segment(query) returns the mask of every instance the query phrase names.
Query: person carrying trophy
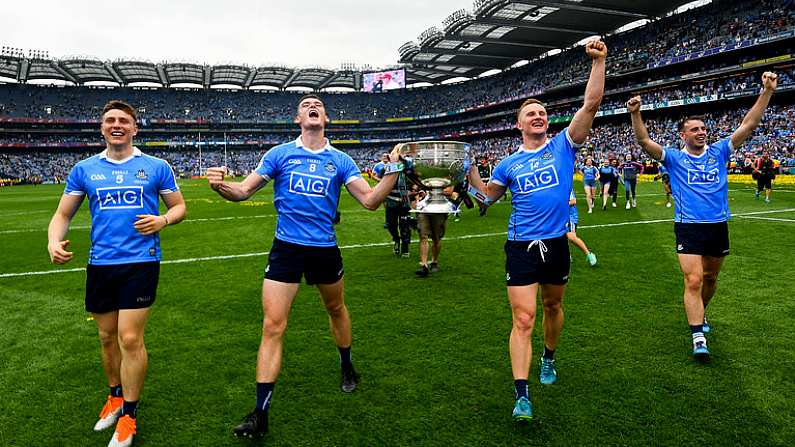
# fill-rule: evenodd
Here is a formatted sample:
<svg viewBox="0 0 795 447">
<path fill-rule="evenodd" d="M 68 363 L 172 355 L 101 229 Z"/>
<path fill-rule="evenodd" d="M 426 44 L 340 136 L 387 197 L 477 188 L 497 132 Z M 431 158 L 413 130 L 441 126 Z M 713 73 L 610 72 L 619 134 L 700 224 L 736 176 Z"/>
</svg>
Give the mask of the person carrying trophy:
<svg viewBox="0 0 795 447">
<path fill-rule="evenodd" d="M 521 132 L 523 145 L 498 164 L 487 184 L 483 183 L 477 169 L 469 169 L 470 193 L 484 205 L 493 204 L 510 189 L 512 209 L 508 227 L 508 239 L 505 244 L 507 292 L 512 311 L 512 328 L 509 339 L 509 349 L 515 388 L 515 402 L 512 414 L 514 421 L 523 422 L 531 421 L 533 415 L 528 383 L 532 353 L 531 337 L 536 317 L 536 297 L 540 288 L 543 311 L 544 350 L 540 370 L 540 382 L 548 386 L 558 381 L 554 357 L 564 322 L 562 302 L 569 275 L 570 261 L 566 232 L 569 214 L 568 199 L 571 190 L 577 149 L 585 142 L 604 94 L 606 46 L 600 39 L 592 39 L 585 44 L 585 52 L 592 60 L 592 66 L 584 97 L 584 106 L 577 111 L 568 127 L 552 138 L 548 138 L 548 115 L 543 103 L 535 99 L 527 99 L 517 112 L 517 127 Z"/>
</svg>

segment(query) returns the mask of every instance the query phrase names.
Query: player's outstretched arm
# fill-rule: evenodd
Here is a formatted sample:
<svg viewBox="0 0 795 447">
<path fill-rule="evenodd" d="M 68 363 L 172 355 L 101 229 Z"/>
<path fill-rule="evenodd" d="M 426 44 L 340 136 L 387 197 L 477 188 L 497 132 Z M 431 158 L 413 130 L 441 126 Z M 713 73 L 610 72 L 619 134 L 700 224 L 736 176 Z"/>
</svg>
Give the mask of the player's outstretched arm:
<svg viewBox="0 0 795 447">
<path fill-rule="evenodd" d="M 586 140 L 601 102 L 604 94 L 605 78 L 605 61 L 607 53 L 607 48 L 604 42 L 598 39 L 594 39 L 585 44 L 586 53 L 592 60 L 592 66 L 590 76 L 586 88 L 583 107 L 576 112 L 569 126 L 569 135 L 575 144 L 583 144 Z"/>
<path fill-rule="evenodd" d="M 182 221 L 186 214 L 186 206 L 181 192 L 177 191 L 171 193 L 161 195 L 162 198 L 168 210 L 164 215 L 135 215 L 139 219 L 134 224 L 135 229 L 142 235 L 150 235 L 158 232 L 167 226 L 176 224 Z"/>
<path fill-rule="evenodd" d="M 635 96 L 628 101 L 626 105 L 630 113 L 634 133 L 638 143 L 646 153 L 656 160 L 660 160 L 663 155 L 663 147 L 650 138 L 648 131 L 642 119 L 640 111 L 641 105 L 641 100 L 640 96 Z"/>
<path fill-rule="evenodd" d="M 364 179 L 358 178 L 345 185 L 349 192 L 363 207 L 369 210 L 376 210 L 392 190 L 402 169 L 400 170 L 392 170 L 388 165 L 381 178 L 373 189 Z M 399 162 L 400 158 L 397 144 L 390 154 L 390 166 Z"/>
<path fill-rule="evenodd" d="M 492 182 L 491 181 L 487 184 L 484 183 L 476 166 L 472 165 L 468 174 L 468 180 L 470 187 L 468 192 L 482 205 L 487 207 L 495 203 L 505 194 L 507 188 Z"/>
<path fill-rule="evenodd" d="M 765 72 L 762 76 L 762 91 L 755 103 L 745 116 L 739 128 L 732 134 L 731 139 L 732 147 L 736 148 L 742 145 L 751 135 L 760 123 L 764 113 L 774 92 L 777 87 L 777 75 L 772 72 Z"/>
<path fill-rule="evenodd" d="M 227 171 L 226 167 L 212 167 L 207 169 L 206 175 L 208 180 L 209 186 L 224 198 L 230 201 L 243 201 L 249 198 L 266 184 L 265 180 L 258 172 L 253 172 L 249 175 L 241 182 L 225 182 L 224 177 Z"/>
<path fill-rule="evenodd" d="M 70 241 L 64 239 L 68 231 L 71 220 L 81 205 L 84 197 L 83 195 L 74 195 L 64 194 L 61 198 L 57 209 L 51 220 L 48 229 L 48 250 L 52 264 L 64 264 L 70 261 L 73 257 L 73 252 L 66 251 Z"/>
</svg>

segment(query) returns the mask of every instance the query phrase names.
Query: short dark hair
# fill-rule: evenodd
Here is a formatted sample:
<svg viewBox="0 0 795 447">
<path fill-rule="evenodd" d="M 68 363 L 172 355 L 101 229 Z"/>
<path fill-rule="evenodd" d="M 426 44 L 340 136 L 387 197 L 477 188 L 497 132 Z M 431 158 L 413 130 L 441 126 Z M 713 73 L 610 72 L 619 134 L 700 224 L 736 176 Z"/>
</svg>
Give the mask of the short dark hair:
<svg viewBox="0 0 795 447">
<path fill-rule="evenodd" d="M 296 107 L 298 108 L 303 101 L 307 99 L 317 99 L 317 100 L 322 102 L 322 100 L 318 95 L 310 93 L 311 94 L 306 94 L 301 97 L 297 103 Z"/>
<path fill-rule="evenodd" d="M 706 121 L 704 115 L 690 115 L 680 120 L 678 124 L 678 130 L 679 132 L 683 132 L 688 121 L 697 120 L 704 122 Z"/>
<path fill-rule="evenodd" d="M 119 100 L 110 100 L 103 108 L 102 116 L 104 116 L 108 111 L 113 110 L 120 110 L 126 113 L 131 116 L 137 124 L 137 113 L 135 109 L 129 104 L 123 101 Z"/>
</svg>

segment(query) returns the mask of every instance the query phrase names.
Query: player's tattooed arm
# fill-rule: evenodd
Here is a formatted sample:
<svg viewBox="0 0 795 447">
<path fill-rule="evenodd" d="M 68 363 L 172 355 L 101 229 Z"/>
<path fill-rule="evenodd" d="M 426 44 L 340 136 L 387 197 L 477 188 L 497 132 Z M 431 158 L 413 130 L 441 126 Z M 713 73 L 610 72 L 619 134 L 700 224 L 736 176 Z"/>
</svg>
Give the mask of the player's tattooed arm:
<svg viewBox="0 0 795 447">
<path fill-rule="evenodd" d="M 633 129 L 637 142 L 647 154 L 656 160 L 661 160 L 663 156 L 663 149 L 661 145 L 651 139 L 647 129 L 642 119 L 640 111 L 641 107 L 641 100 L 640 96 L 635 96 L 630 99 L 626 105 L 630 113 Z"/>
<path fill-rule="evenodd" d="M 481 204 L 486 206 L 490 206 L 502 197 L 506 191 L 506 187 L 490 182 L 486 184 L 483 182 L 476 165 L 472 165 L 467 176 L 469 184 L 468 193 L 473 197 Z"/>
</svg>

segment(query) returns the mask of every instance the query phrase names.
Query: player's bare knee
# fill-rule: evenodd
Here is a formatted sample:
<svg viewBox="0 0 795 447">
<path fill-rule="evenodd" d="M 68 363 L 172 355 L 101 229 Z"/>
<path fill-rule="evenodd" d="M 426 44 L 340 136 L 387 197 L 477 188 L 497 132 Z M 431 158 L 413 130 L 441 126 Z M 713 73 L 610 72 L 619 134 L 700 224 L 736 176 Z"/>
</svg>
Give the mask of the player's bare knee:
<svg viewBox="0 0 795 447">
<path fill-rule="evenodd" d="M 562 312 L 562 300 L 558 299 L 548 299 L 543 301 L 543 305 L 544 313 L 549 314 L 557 314 Z"/>
<path fill-rule="evenodd" d="M 514 314 L 513 323 L 514 328 L 518 333 L 519 335 L 526 336 L 530 336 L 534 325 L 536 314 L 535 316 L 535 312 L 517 312 Z"/>
<path fill-rule="evenodd" d="M 703 276 L 699 274 L 695 274 L 691 273 L 692 274 L 686 274 L 684 279 L 685 281 L 685 287 L 692 290 L 697 290 L 701 288 L 703 284 L 704 280 Z"/>
<path fill-rule="evenodd" d="M 118 331 L 109 331 L 99 330 L 98 333 L 101 345 L 104 348 L 110 348 L 114 346 L 118 343 Z"/>
<path fill-rule="evenodd" d="M 128 352 L 132 352 L 137 351 L 143 349 L 144 345 L 144 340 L 142 334 L 136 331 L 123 331 L 118 333 L 118 342 L 121 350 Z"/>
<path fill-rule="evenodd" d="M 281 338 L 285 332 L 287 325 L 287 318 L 281 319 L 282 318 L 277 319 L 266 316 L 263 322 L 263 326 L 262 333 L 263 337 L 268 338 Z"/>
<path fill-rule="evenodd" d="M 328 314 L 331 318 L 338 318 L 343 317 L 346 313 L 346 307 L 343 301 L 342 300 L 335 302 L 326 302 L 325 307 Z"/>
</svg>

